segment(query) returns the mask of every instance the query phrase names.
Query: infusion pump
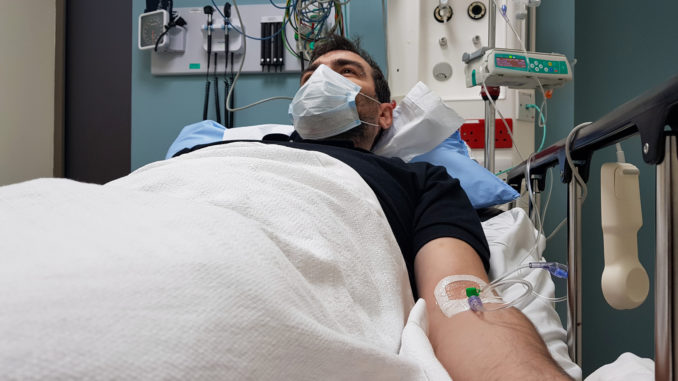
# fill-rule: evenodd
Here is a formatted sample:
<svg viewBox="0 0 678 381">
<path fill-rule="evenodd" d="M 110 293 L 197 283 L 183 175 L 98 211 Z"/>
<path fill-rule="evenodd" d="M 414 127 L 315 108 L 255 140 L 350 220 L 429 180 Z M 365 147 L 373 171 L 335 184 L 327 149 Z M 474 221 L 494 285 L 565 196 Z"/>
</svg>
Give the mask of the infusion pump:
<svg viewBox="0 0 678 381">
<path fill-rule="evenodd" d="M 555 53 L 546 53 L 528 52 L 527 57 L 524 51 L 496 48 L 487 50 L 480 57 L 467 59 L 467 64 L 465 68 L 466 86 L 471 87 L 484 84 L 488 86 L 505 86 L 516 89 L 534 89 L 539 87 L 539 82 L 546 89 L 559 87 L 572 80 L 572 71 L 567 58 L 563 55 Z"/>
</svg>

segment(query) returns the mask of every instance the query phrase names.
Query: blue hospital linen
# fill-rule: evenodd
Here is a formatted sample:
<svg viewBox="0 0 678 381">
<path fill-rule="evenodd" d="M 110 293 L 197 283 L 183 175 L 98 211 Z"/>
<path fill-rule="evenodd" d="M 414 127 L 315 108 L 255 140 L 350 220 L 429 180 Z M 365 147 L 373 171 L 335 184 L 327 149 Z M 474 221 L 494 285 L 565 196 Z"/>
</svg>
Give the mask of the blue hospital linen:
<svg viewBox="0 0 678 381">
<path fill-rule="evenodd" d="M 450 176 L 459 180 L 462 187 L 465 191 L 473 207 L 477 209 L 507 203 L 519 197 L 519 193 L 495 175 L 470 158 L 467 147 L 461 139 L 458 130 L 430 152 L 413 158 L 410 162 L 426 162 L 445 167 Z"/>
<path fill-rule="evenodd" d="M 178 152 L 186 148 L 191 148 L 203 144 L 211 143 L 223 140 L 223 135 L 226 128 L 222 125 L 211 120 L 205 120 L 189 125 L 185 126 L 170 147 L 166 155 L 165 159 L 168 159 L 172 157 Z"/>
</svg>

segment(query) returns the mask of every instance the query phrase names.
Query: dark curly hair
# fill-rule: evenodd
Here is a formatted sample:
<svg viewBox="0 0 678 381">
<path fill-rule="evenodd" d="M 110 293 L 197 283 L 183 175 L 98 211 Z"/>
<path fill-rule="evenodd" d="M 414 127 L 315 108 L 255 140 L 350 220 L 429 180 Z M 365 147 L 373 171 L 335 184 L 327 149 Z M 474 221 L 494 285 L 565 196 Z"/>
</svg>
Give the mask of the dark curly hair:
<svg viewBox="0 0 678 381">
<path fill-rule="evenodd" d="M 391 101 L 390 96 L 390 90 L 386 78 L 378 65 L 368 53 L 360 47 L 360 42 L 357 38 L 354 42 L 342 36 L 336 35 L 331 35 L 316 46 L 311 55 L 311 63 L 321 56 L 329 52 L 339 50 L 343 50 L 352 52 L 358 55 L 366 61 L 372 67 L 372 78 L 374 82 L 376 95 L 378 100 L 383 103 L 387 103 Z"/>
</svg>

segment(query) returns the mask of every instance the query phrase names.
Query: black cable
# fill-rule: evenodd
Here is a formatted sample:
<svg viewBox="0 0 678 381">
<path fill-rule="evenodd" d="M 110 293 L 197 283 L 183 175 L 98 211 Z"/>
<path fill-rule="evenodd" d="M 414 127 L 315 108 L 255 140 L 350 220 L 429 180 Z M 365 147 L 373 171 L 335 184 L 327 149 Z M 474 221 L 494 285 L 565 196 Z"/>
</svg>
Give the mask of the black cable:
<svg viewBox="0 0 678 381">
<path fill-rule="evenodd" d="M 171 28 L 171 25 L 170 27 L 169 24 L 165 26 L 165 30 L 160 34 L 156 41 L 154 51 L 157 52 L 158 46 L 161 40 L 168 32 Z"/>
<path fill-rule="evenodd" d="M 165 29 L 159 36 L 156 40 L 154 51 L 157 52 L 159 43 L 166 34 L 173 28 L 178 26 L 182 27 L 186 25 L 186 21 L 182 18 L 177 16 L 173 9 L 173 1 L 171 0 L 166 5 L 166 0 L 161 0 L 163 1 L 158 2 L 158 8 L 165 9 L 165 6 L 168 6 L 169 20 L 168 24 L 164 26 Z"/>
<path fill-rule="evenodd" d="M 210 80 L 205 83 L 205 93 L 203 111 L 203 120 L 207 120 L 208 107 L 208 103 L 209 93 L 211 84 Z"/>
<path fill-rule="evenodd" d="M 219 90 L 217 72 L 218 63 L 217 58 L 217 52 L 215 52 L 214 55 L 214 89 L 215 103 L 216 119 L 217 123 L 221 124 L 221 116 L 219 96 Z"/>
<path fill-rule="evenodd" d="M 234 59 L 234 55 L 231 51 L 230 56 L 230 72 L 229 91 L 233 91 L 231 92 L 230 102 L 229 106 L 231 109 L 235 109 L 235 87 L 231 90 L 230 87 L 234 86 L 234 65 L 233 61 Z M 229 110 L 229 124 L 228 128 L 234 128 L 234 112 Z"/>
<path fill-rule="evenodd" d="M 159 7 L 160 6 L 160 2 L 157 0 L 146 0 L 146 7 L 144 11 L 144 13 L 146 13 L 157 10 Z"/>
<path fill-rule="evenodd" d="M 230 34 L 228 28 L 227 22 L 230 18 L 231 14 L 231 5 L 228 1 L 224 6 L 224 19 L 225 23 L 224 28 L 225 52 L 224 59 L 224 122 L 224 126 L 229 127 L 230 121 L 230 112 L 228 111 L 227 96 L 229 90 L 228 75 L 228 65 L 230 45 Z"/>
<path fill-rule="evenodd" d="M 211 84 L 209 77 L 210 62 L 211 58 L 212 46 L 212 28 L 212 18 L 213 8 L 209 5 L 204 7 L 204 12 L 207 16 L 207 57 L 206 78 L 205 93 L 203 109 L 203 120 L 207 120 L 208 109 L 209 99 L 209 92 Z"/>
</svg>

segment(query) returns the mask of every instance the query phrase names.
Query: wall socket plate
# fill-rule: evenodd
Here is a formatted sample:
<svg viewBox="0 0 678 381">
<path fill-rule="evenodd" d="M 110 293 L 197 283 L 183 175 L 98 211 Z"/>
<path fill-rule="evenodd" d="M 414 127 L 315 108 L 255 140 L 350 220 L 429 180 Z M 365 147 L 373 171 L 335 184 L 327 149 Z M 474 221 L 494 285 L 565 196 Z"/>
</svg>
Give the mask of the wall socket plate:
<svg viewBox="0 0 678 381">
<path fill-rule="evenodd" d="M 479 120 L 466 120 L 464 124 L 459 129 L 461 137 L 472 149 L 483 149 L 485 146 L 485 122 L 484 118 Z M 513 144 L 512 138 L 505 125 L 501 119 L 495 119 L 495 148 L 511 148 Z M 513 132 L 513 120 L 509 118 L 505 121 Z"/>
<path fill-rule="evenodd" d="M 531 108 L 527 109 L 526 106 L 529 104 L 534 104 L 535 100 L 534 90 L 518 90 L 518 102 L 517 119 L 522 121 L 535 122 L 535 109 Z"/>
</svg>

